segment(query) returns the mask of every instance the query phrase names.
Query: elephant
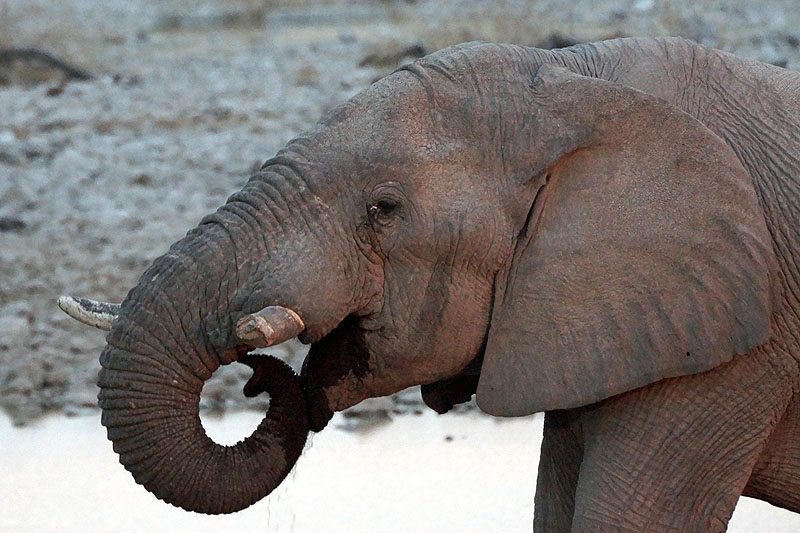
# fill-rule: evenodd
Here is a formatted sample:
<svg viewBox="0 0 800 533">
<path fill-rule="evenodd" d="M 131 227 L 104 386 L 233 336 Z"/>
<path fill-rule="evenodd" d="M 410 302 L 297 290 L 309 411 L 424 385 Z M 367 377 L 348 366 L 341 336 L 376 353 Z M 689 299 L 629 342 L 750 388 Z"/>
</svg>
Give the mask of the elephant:
<svg viewBox="0 0 800 533">
<path fill-rule="evenodd" d="M 499 418 L 546 413 L 532 524 L 535 531 L 723 531 L 741 494 L 800 512 L 800 74 L 677 38 L 624 38 L 551 50 L 492 43 L 468 43 L 441 50 L 396 70 L 330 112 L 310 131 L 290 141 L 217 210 L 151 264 L 119 307 L 66 298 L 62 304 L 84 320 L 109 329 L 98 379 L 102 422 L 122 463 L 138 483 L 166 502 L 200 513 L 229 513 L 244 508 L 273 491 L 299 459 L 308 431 L 321 432 L 334 413 L 366 399 L 421 385 L 424 402 L 441 414 L 474 396 L 480 409 Z M 198 404 L 202 385 L 218 367 L 236 361 L 255 369 L 245 394 L 270 393 L 269 411 L 253 435 L 231 448 L 215 444 L 201 429 Z M 310 347 L 299 376 L 277 358 L 250 353 L 296 336 Z"/>
</svg>

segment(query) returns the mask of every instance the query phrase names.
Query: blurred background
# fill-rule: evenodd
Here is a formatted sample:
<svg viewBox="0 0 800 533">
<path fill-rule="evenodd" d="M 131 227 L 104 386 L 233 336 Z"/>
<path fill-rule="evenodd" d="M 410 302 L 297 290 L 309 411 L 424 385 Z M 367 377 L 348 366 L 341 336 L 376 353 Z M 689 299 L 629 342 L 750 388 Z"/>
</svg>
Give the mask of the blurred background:
<svg viewBox="0 0 800 533">
<path fill-rule="evenodd" d="M 448 45 L 471 40 L 501 41 L 547 48 L 623 36 L 678 35 L 740 55 L 792 69 L 800 69 L 800 8 L 795 1 L 597 0 L 554 1 L 300 0 L 0 0 L 0 405 L 9 426 L 33 425 L 46 413 L 97 415 L 95 381 L 103 333 L 75 322 L 56 308 L 55 297 L 65 293 L 118 303 L 152 260 L 244 184 L 250 174 L 294 136 L 312 126 L 324 113 L 399 66 Z M 415 389 L 387 398 L 368 401 L 337 419 L 339 428 L 364 433 L 397 418 L 420 416 L 423 406 Z M 237 364 L 222 368 L 204 387 L 202 405 L 205 413 L 265 408 L 264 400 L 246 401 L 240 391 L 249 371 Z M 306 350 L 297 343 L 271 351 L 299 365 Z M 469 403 L 458 411 L 473 423 L 477 415 Z"/>
</svg>

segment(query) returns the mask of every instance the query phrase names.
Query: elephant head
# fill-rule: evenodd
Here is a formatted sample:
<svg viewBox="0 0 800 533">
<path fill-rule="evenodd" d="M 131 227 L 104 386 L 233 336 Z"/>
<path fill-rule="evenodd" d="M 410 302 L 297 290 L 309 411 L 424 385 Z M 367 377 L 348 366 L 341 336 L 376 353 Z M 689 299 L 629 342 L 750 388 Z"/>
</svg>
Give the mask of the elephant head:
<svg viewBox="0 0 800 533">
<path fill-rule="evenodd" d="M 450 48 L 403 68 L 360 93 L 264 164 L 245 187 L 152 265 L 123 302 L 101 358 L 100 405 L 115 450 L 137 481 L 166 501 L 200 512 L 230 512 L 251 504 L 279 484 L 301 452 L 307 430 L 321 431 L 333 413 L 369 397 L 386 395 L 421 383 L 425 400 L 440 413 L 477 392 L 478 406 L 491 414 L 513 416 L 588 404 L 663 378 L 706 371 L 766 340 L 777 296 L 772 245 L 750 179 L 729 147 L 698 121 L 662 100 L 627 87 L 579 75 L 557 65 L 559 54 L 508 46 L 478 44 Z M 257 368 L 249 393 L 268 390 L 272 400 L 266 419 L 252 437 L 229 449 L 206 438 L 197 416 L 200 388 L 218 366 L 238 360 Z M 245 355 L 256 343 L 236 323 L 272 305 L 299 319 L 301 341 L 312 344 L 300 380 L 278 361 Z"/>
</svg>

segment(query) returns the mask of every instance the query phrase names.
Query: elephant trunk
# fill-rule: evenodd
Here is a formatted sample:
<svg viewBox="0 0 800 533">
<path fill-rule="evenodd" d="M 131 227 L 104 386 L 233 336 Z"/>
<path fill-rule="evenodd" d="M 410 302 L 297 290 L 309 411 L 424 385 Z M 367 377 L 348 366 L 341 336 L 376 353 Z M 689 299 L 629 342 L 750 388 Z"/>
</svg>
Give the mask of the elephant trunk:
<svg viewBox="0 0 800 533">
<path fill-rule="evenodd" d="M 245 508 L 271 492 L 289 473 L 302 451 L 309 429 L 307 404 L 298 376 L 283 362 L 267 356 L 244 355 L 253 347 L 275 344 L 301 332 L 302 342 L 315 343 L 357 308 L 360 292 L 353 282 L 362 279 L 358 251 L 344 236 L 344 230 L 326 199 L 340 197 L 326 181 L 309 181 L 313 171 L 287 151 L 275 157 L 218 211 L 210 215 L 152 264 L 123 302 L 107 338 L 98 379 L 102 420 L 121 462 L 144 487 L 163 500 L 188 510 L 206 513 L 229 513 Z M 232 447 L 217 445 L 206 435 L 199 418 L 199 401 L 203 384 L 219 366 L 239 360 L 256 370 L 243 392 L 248 396 L 267 391 L 271 402 L 266 417 L 251 436 Z"/>
<path fill-rule="evenodd" d="M 151 359 L 109 346 L 102 354 L 101 363 L 99 404 L 102 409 L 102 422 L 121 462 L 139 484 L 164 501 L 191 511 L 214 514 L 235 512 L 255 503 L 276 488 L 291 470 L 303 449 L 308 431 L 305 403 L 299 380 L 290 367 L 280 360 L 269 356 L 259 357 L 259 388 L 270 393 L 269 411 L 254 433 L 234 446 L 218 445 L 206 435 L 199 417 L 199 403 L 203 380 L 193 377 L 182 379 L 169 369 L 175 362 L 164 357 Z M 218 365 L 208 367 L 209 376 Z"/>
<path fill-rule="evenodd" d="M 205 221 L 152 264 L 126 298 L 106 340 L 98 381 L 102 422 L 121 462 L 140 484 L 162 500 L 190 511 L 213 514 L 236 512 L 254 503 L 276 488 L 293 467 L 303 449 L 308 433 L 307 409 L 299 377 L 283 362 L 269 356 L 244 355 L 256 345 L 279 342 L 303 329 L 299 314 L 309 307 L 281 287 L 274 276 L 283 258 L 280 246 L 256 240 L 249 235 L 235 204 L 230 204 Z M 251 436 L 233 446 L 216 445 L 206 434 L 199 417 L 199 403 L 203 384 L 222 365 L 242 361 L 256 370 L 244 393 L 249 396 L 265 391 L 270 395 L 269 412 Z M 255 316 L 257 328 L 236 327 L 237 321 L 247 322 L 246 316 Z M 302 287 L 302 270 L 297 272 L 300 279 L 283 279 L 289 287 Z M 291 249 L 291 237 L 284 246 Z M 276 303 L 289 307 L 269 307 Z"/>
</svg>

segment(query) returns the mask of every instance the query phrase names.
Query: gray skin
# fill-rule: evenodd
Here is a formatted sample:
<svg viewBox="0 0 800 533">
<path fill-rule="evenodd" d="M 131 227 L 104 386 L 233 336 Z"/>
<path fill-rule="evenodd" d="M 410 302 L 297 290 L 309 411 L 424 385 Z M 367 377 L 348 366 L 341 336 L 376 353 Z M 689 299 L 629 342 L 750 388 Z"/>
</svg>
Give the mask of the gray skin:
<svg viewBox="0 0 800 533">
<path fill-rule="evenodd" d="M 166 501 L 201 512 L 233 512 L 268 494 L 294 465 L 308 430 L 320 431 L 335 411 L 421 383 L 426 402 L 440 413 L 476 393 L 479 407 L 501 417 L 547 411 L 535 506 L 535 531 L 667 530 L 723 531 L 741 493 L 800 511 L 800 271 L 800 75 L 677 39 L 623 39 L 553 51 L 474 43 L 440 51 L 372 85 L 282 150 L 239 192 L 149 268 L 124 302 L 101 359 L 100 401 L 111 440 L 137 481 Z M 208 441 L 198 423 L 197 402 L 202 384 L 218 366 L 238 360 L 257 368 L 249 393 L 269 390 L 273 401 L 262 431 L 230 453 Z M 263 370 L 233 333 L 237 319 L 273 304 L 296 311 L 307 327 L 299 339 L 312 345 L 298 385 L 290 375 L 266 385 L 267 375 L 286 373 L 270 361 Z M 254 471 L 266 474 L 249 488 Z"/>
</svg>

